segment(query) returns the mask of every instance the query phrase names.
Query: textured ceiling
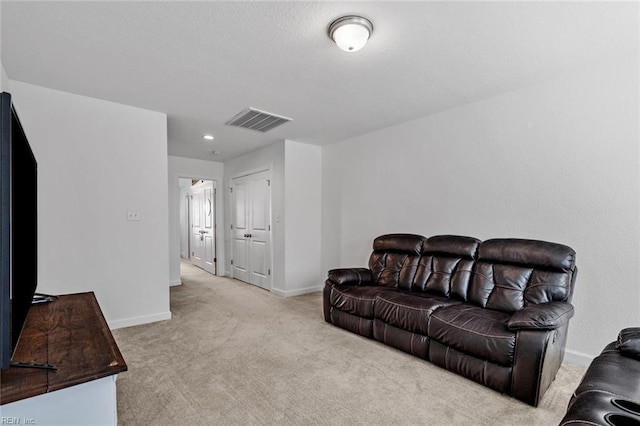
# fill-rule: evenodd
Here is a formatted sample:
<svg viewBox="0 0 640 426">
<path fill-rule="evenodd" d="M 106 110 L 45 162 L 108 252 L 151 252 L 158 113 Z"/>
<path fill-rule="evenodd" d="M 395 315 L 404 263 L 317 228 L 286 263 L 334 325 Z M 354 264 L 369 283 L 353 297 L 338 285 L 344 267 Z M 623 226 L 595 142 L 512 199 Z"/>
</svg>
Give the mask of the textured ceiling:
<svg viewBox="0 0 640 426">
<path fill-rule="evenodd" d="M 503 93 L 633 53 L 638 14 L 638 3 L 586 2 L 185 2 L 18 2 L 2 1 L 2 63 L 10 79 L 167 113 L 170 155 L 222 161 L 284 139 L 323 145 Z M 358 53 L 341 52 L 326 35 L 328 24 L 344 14 L 362 14 L 374 23 L 374 33 L 366 47 Z M 265 133 L 225 126 L 225 122 L 249 106 L 293 118 L 291 122 Z M 215 134 L 215 141 L 203 141 L 204 133 Z M 213 156 L 212 150 L 224 152 Z"/>
</svg>

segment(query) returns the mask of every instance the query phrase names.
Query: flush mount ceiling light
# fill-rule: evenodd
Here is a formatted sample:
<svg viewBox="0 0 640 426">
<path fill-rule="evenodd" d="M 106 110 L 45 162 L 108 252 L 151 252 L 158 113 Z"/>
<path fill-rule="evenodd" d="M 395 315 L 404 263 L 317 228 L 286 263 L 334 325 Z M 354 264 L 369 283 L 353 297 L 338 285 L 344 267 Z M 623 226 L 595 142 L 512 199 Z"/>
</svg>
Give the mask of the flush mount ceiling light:
<svg viewBox="0 0 640 426">
<path fill-rule="evenodd" d="M 355 52 L 363 48 L 373 32 L 373 24 L 367 19 L 363 17 L 353 15 L 349 15 L 337 19 L 330 24 L 328 31 L 329 36 L 338 46 L 342 50 L 348 52 Z"/>
<path fill-rule="evenodd" d="M 214 136 L 209 134 L 205 134 L 203 137 L 203 139 L 208 140 L 214 140 Z"/>
</svg>

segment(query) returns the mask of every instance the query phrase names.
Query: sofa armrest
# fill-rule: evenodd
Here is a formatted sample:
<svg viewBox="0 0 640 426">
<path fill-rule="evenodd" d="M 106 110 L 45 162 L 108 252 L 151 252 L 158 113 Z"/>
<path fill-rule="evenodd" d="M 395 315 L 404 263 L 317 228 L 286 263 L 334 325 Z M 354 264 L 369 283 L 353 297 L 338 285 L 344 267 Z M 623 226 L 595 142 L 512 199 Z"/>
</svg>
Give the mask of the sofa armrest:
<svg viewBox="0 0 640 426">
<path fill-rule="evenodd" d="M 618 337 L 616 344 L 616 347 L 622 354 L 633 358 L 640 359 L 640 328 L 634 327 L 636 328 L 626 328 L 620 331 Z"/>
<path fill-rule="evenodd" d="M 556 329 L 565 324 L 574 316 L 574 309 L 571 304 L 564 302 L 548 302 L 550 303 L 534 304 L 528 305 L 523 309 L 514 313 L 507 324 L 510 330 L 534 329 L 543 330 L 549 330 Z"/>
<path fill-rule="evenodd" d="M 372 284 L 372 271 L 366 268 L 343 268 L 341 269 L 334 269 L 329 271 L 327 280 L 337 285 L 368 285 Z"/>
</svg>

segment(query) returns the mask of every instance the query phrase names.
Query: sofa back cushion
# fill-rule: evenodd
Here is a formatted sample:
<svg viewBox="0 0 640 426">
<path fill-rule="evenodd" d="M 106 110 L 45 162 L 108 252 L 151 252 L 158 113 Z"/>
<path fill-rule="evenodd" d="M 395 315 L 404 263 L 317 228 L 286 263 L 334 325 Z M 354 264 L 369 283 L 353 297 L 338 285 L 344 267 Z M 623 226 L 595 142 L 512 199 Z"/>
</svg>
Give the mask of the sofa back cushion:
<svg viewBox="0 0 640 426">
<path fill-rule="evenodd" d="M 576 271 L 574 250 L 564 245 L 542 241 L 518 239 L 492 239 L 481 243 L 478 252 L 478 257 L 474 267 L 468 294 L 468 300 L 483 307 L 509 313 L 515 312 L 530 304 L 536 304 L 554 301 L 570 301 L 574 277 Z"/>
<path fill-rule="evenodd" d="M 370 257 L 369 262 L 369 268 L 372 272 L 373 280 L 377 285 L 406 288 L 410 288 L 415 275 L 422 247 L 425 237 L 419 235 L 409 234 L 388 234 L 377 237 L 373 243 L 373 252 Z"/>
<path fill-rule="evenodd" d="M 473 264 L 481 241 L 471 237 L 448 235 L 429 237 L 422 245 L 422 256 L 419 261 L 415 278 L 411 290 L 433 293 L 466 301 Z"/>
</svg>

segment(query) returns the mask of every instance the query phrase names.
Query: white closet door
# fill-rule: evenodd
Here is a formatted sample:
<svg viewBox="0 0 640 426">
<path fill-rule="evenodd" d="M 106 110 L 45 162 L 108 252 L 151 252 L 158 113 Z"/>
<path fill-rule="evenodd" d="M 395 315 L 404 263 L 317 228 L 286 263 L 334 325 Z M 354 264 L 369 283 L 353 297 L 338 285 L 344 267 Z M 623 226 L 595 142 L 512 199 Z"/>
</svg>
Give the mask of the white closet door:
<svg viewBox="0 0 640 426">
<path fill-rule="evenodd" d="M 233 230 L 233 277 L 266 289 L 271 289 L 271 193 L 269 172 L 261 172 L 234 179 L 232 184 Z"/>
<path fill-rule="evenodd" d="M 249 189 L 246 179 L 241 178 L 233 180 L 232 191 L 233 205 L 232 240 L 233 247 L 232 251 L 233 255 L 232 262 L 232 275 L 233 277 L 246 282 L 250 282 L 248 249 L 249 243 L 248 237 L 250 229 L 247 212 L 248 214 Z"/>
</svg>

